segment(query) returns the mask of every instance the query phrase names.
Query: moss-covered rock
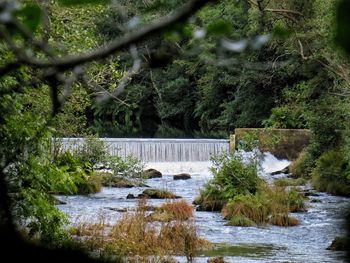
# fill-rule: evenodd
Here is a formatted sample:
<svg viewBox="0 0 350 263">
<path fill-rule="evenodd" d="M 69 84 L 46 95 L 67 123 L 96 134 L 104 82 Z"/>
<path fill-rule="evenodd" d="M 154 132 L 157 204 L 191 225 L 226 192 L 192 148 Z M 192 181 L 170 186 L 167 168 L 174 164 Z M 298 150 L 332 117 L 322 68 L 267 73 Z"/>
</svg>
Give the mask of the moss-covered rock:
<svg viewBox="0 0 350 263">
<path fill-rule="evenodd" d="M 144 178 L 148 179 L 157 178 L 162 178 L 162 173 L 159 171 L 155 169 L 150 168 L 150 169 L 145 170 L 144 173 Z"/>
<path fill-rule="evenodd" d="M 99 175 L 101 179 L 102 185 L 106 187 L 126 188 L 139 187 L 147 187 L 147 185 L 146 185 L 141 182 L 128 179 L 128 178 L 115 176 L 111 173 L 108 173 L 104 172 L 105 173 L 100 173 Z"/>
<path fill-rule="evenodd" d="M 138 195 L 138 198 L 142 198 L 159 199 L 174 199 L 181 198 L 181 197 L 174 194 L 170 192 L 165 190 L 155 189 L 147 189 L 142 192 L 143 193 Z"/>
<path fill-rule="evenodd" d="M 347 238 L 345 237 L 336 237 L 332 242 L 330 246 L 326 249 L 330 250 L 335 251 L 340 251 L 347 250 Z"/>
</svg>

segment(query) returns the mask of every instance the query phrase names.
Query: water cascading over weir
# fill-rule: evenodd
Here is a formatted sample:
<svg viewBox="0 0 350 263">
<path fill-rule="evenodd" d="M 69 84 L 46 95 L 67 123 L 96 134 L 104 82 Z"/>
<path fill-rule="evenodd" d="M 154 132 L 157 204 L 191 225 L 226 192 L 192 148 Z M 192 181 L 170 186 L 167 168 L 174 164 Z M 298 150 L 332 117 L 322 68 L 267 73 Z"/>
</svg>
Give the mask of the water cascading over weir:
<svg viewBox="0 0 350 263">
<path fill-rule="evenodd" d="M 111 155 L 116 156 L 125 157 L 131 155 L 144 162 L 182 162 L 209 161 L 212 155 L 229 154 L 229 140 L 223 139 L 167 139 L 123 138 L 101 138 L 101 140 L 105 142 Z M 83 142 L 84 138 L 62 138 L 62 145 L 63 149 L 68 150 L 68 149 L 73 150 Z"/>
</svg>

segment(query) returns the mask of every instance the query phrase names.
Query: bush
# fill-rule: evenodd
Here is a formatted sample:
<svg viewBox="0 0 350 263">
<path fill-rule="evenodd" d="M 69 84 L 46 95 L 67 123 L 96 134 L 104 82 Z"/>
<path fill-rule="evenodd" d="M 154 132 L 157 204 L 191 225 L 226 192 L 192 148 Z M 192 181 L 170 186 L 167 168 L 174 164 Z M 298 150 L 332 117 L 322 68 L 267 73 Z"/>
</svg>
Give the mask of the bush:
<svg viewBox="0 0 350 263">
<path fill-rule="evenodd" d="M 320 191 L 324 191 L 332 194 L 339 195 L 350 196 L 350 174 L 349 165 L 345 157 L 345 154 L 341 151 L 330 150 L 326 152 L 320 156 L 316 162 L 316 166 L 312 174 L 312 183 L 316 190 Z"/>
<path fill-rule="evenodd" d="M 299 155 L 297 159 L 293 161 L 289 168 L 290 171 L 294 177 L 306 177 L 310 176 L 312 170 L 313 164 L 312 158 L 308 152 L 304 150 Z"/>
<path fill-rule="evenodd" d="M 261 180 L 258 176 L 256 164 L 253 160 L 243 161 L 242 157 L 237 155 L 229 156 L 224 155 L 212 158 L 213 165 L 210 169 L 214 177 L 214 178 L 205 185 L 203 190 L 200 192 L 200 196 L 196 198 L 194 204 L 199 205 L 201 210 L 210 211 L 220 211 L 227 201 L 238 195 L 251 193 L 254 194 L 257 190 L 258 185 Z"/>
<path fill-rule="evenodd" d="M 221 211 L 224 206 L 227 202 L 228 201 L 221 196 L 221 192 L 219 188 L 219 186 L 215 185 L 213 181 L 209 181 L 205 186 L 204 190 L 200 190 L 200 195 L 194 200 L 193 204 L 200 206 L 196 209 L 202 211 Z"/>
<path fill-rule="evenodd" d="M 87 194 L 99 192 L 101 189 L 101 178 L 96 175 L 91 166 L 88 162 L 81 164 L 80 159 L 75 157 L 69 152 L 65 152 L 57 157 L 55 165 L 60 168 L 61 174 L 58 178 L 64 176 L 69 177 L 69 181 L 71 185 L 67 184 L 67 187 L 61 188 L 56 188 L 52 189 L 53 192 L 61 194 Z"/>
<path fill-rule="evenodd" d="M 144 170 L 144 164 L 142 163 L 136 158 L 132 156 L 127 156 L 125 159 L 121 157 L 117 156 L 110 156 L 107 158 L 107 162 L 109 167 L 112 171 L 113 172 L 113 176 L 119 178 L 126 178 L 131 181 L 135 183 L 142 183 L 146 177 L 146 175 L 143 170 Z"/>
<path fill-rule="evenodd" d="M 74 156 L 79 159 L 81 164 L 87 163 L 91 164 L 93 166 L 99 163 L 105 163 L 107 159 L 108 153 L 107 144 L 106 146 L 105 142 L 94 136 L 89 136 L 84 139 L 84 140 L 82 144 L 74 151 Z"/>
</svg>

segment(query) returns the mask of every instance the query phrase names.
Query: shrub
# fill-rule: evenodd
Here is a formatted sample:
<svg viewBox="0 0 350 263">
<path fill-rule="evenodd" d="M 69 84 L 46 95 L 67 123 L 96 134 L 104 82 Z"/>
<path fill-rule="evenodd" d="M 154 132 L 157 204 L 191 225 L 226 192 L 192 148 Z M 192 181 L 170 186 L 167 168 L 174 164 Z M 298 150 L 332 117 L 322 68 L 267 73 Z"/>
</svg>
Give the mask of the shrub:
<svg viewBox="0 0 350 263">
<path fill-rule="evenodd" d="M 258 185 L 261 180 L 258 176 L 256 164 L 253 160 L 243 161 L 242 157 L 237 155 L 229 156 L 224 155 L 212 158 L 213 165 L 210 169 L 214 176 L 214 178 L 205 185 L 204 189 L 200 192 L 200 196 L 195 199 L 195 204 L 200 205 L 201 209 L 204 210 L 220 211 L 227 201 L 238 195 L 251 193 L 253 194 L 257 191 Z"/>
<path fill-rule="evenodd" d="M 134 182 L 141 183 L 143 182 L 146 177 L 146 175 L 143 170 L 144 170 L 144 164 L 142 163 L 136 158 L 132 156 L 127 156 L 125 159 L 121 157 L 117 156 L 110 156 L 106 159 L 108 160 L 107 162 L 109 167 L 112 171 L 113 172 L 113 176 L 121 178 L 126 178 Z"/>
<path fill-rule="evenodd" d="M 93 166 L 99 163 L 105 163 L 107 159 L 108 155 L 108 151 L 107 146 L 104 141 L 100 140 L 98 137 L 94 136 L 89 136 L 84 139 L 84 140 L 82 144 L 78 146 L 76 150 L 74 152 L 74 156 L 80 160 L 80 163 L 84 164 L 85 163 L 89 163 Z"/>
<path fill-rule="evenodd" d="M 293 161 L 289 167 L 290 172 L 291 172 L 294 177 L 308 177 L 311 173 L 313 165 L 313 162 L 311 157 L 309 153 L 308 152 L 304 150 L 299 155 L 297 159 Z"/>
<path fill-rule="evenodd" d="M 213 182 L 218 186 L 222 193 L 222 197 L 226 199 L 230 199 L 239 194 L 254 193 L 256 192 L 260 178 L 258 177 L 256 163 L 252 160 L 244 161 L 242 157 L 238 155 L 228 156 L 224 155 L 219 157 L 214 157 L 212 160 L 214 165 L 210 169 L 214 176 Z"/>
<path fill-rule="evenodd" d="M 88 163 L 81 164 L 80 160 L 74 156 L 69 152 L 65 152 L 57 157 L 54 166 L 58 166 L 62 173 L 58 178 L 62 178 L 62 176 L 68 176 L 70 181 L 73 186 L 69 187 L 62 188 L 53 188 L 52 191 L 61 194 L 86 194 L 99 192 L 101 189 L 101 179 L 95 173 L 92 169 L 91 165 Z"/>
<path fill-rule="evenodd" d="M 345 154 L 341 151 L 330 150 L 322 154 L 316 162 L 316 166 L 312 174 L 312 183 L 316 190 L 320 191 L 324 191 L 332 194 L 339 195 L 350 196 L 350 176 L 349 165 L 345 157 Z"/>
<path fill-rule="evenodd" d="M 200 206 L 196 209 L 198 210 L 203 211 L 221 211 L 224 206 L 227 202 L 228 201 L 221 196 L 221 192 L 218 186 L 216 186 L 212 180 L 205 185 L 205 189 L 200 191 L 200 195 L 194 200 L 193 204 Z"/>
</svg>

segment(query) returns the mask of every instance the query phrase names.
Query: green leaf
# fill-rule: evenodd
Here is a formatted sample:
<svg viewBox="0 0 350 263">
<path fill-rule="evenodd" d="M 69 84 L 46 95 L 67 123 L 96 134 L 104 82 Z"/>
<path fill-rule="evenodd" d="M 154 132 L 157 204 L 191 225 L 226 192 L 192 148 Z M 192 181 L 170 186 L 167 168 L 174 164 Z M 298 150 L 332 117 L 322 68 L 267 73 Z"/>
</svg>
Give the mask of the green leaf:
<svg viewBox="0 0 350 263">
<path fill-rule="evenodd" d="M 337 10 L 337 22 L 336 35 L 335 39 L 337 43 L 345 49 L 348 54 L 349 56 L 350 54 L 350 30 L 349 32 L 350 24 L 350 18 L 349 14 L 350 10 L 350 1 L 346 0 L 344 0 L 339 3 Z"/>
<path fill-rule="evenodd" d="M 83 5 L 90 4 L 96 4 L 94 5 L 101 4 L 108 4 L 112 1 L 110 0 L 58 0 L 59 3 L 65 6 Z"/>
<path fill-rule="evenodd" d="M 292 31 L 282 26 L 278 25 L 274 27 L 272 33 L 273 38 L 285 39 L 291 36 L 292 32 Z"/>
<path fill-rule="evenodd" d="M 20 18 L 24 25 L 33 32 L 36 30 L 40 23 L 42 19 L 42 12 L 39 6 L 34 4 L 29 4 L 31 5 L 27 5 L 17 12 L 17 13 L 18 18 Z"/>
<path fill-rule="evenodd" d="M 231 31 L 232 33 L 232 27 L 231 23 L 225 20 L 218 20 L 218 21 L 211 23 L 206 27 L 208 34 L 209 34 L 217 36 L 223 36 L 229 34 Z"/>
</svg>

